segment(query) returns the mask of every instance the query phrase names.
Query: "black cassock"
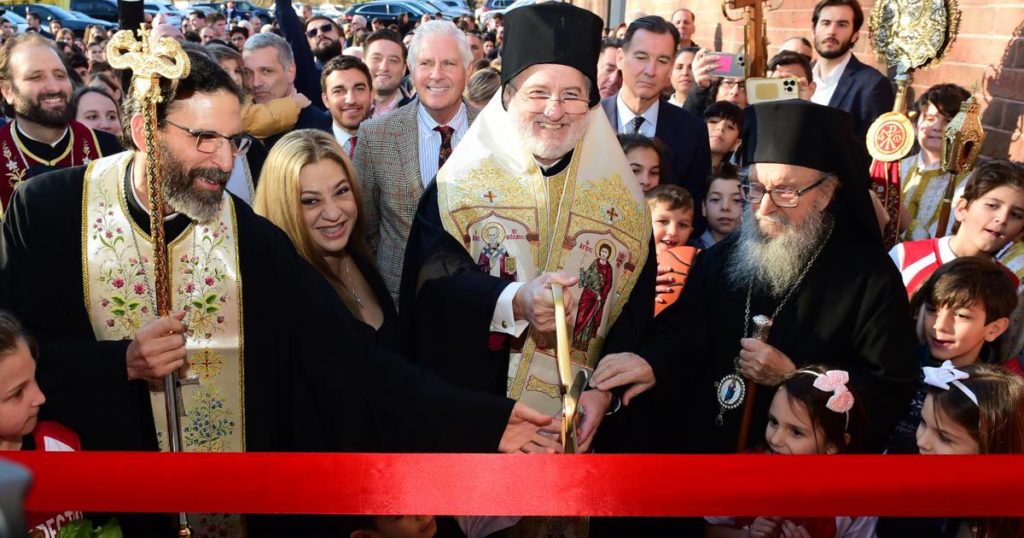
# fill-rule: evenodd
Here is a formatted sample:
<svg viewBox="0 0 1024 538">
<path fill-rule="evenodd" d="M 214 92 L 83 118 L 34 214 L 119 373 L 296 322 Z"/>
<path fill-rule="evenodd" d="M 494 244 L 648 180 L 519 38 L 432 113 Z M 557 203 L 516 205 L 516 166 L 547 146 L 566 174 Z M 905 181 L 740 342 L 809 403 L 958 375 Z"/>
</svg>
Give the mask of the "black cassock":
<svg viewBox="0 0 1024 538">
<path fill-rule="evenodd" d="M 776 317 L 767 342 L 787 355 L 797 367 L 821 363 L 850 372 L 851 386 L 860 395 L 857 404 L 864 404 L 869 417 L 868 435 L 859 441 L 869 450 L 878 450 L 907 408 L 919 376 L 912 325 L 904 286 L 896 269 L 880 245 L 865 241 L 844 242 L 838 234 L 832 236 L 800 287 Z M 698 255 L 680 298 L 656 319 L 654 336 L 645 346 L 642 355 L 672 364 L 673 378 L 682 384 L 673 404 L 684 450 L 693 453 L 726 453 L 735 451 L 743 407 L 724 412 L 724 425 L 715 424 L 719 409 L 715 382 L 734 371 L 734 359 L 740 350 L 747 290 L 734 288 L 727 280 L 729 258 L 738 241 L 734 235 Z M 748 439 L 750 446 L 763 445 L 767 414 L 775 387 L 758 386 Z M 770 317 L 781 301 L 754 293 L 751 305 L 751 317 L 762 314 Z"/>
<path fill-rule="evenodd" d="M 399 308 L 405 355 L 419 361 L 445 379 L 461 386 L 500 395 L 506 394 L 511 338 L 504 338 L 504 342 L 496 346 L 490 327 L 496 303 L 501 293 L 510 282 L 484 273 L 463 246 L 444 229 L 440 218 L 436 182 L 432 182 L 422 195 L 410 234 L 404 265 Z M 603 354 L 637 350 L 650 328 L 653 315 L 656 266 L 654 245 L 652 240 L 646 262 L 625 306 L 608 333 Z M 628 444 L 621 435 L 610 436 L 607 431 L 621 427 L 633 429 L 652 412 L 654 397 L 641 397 L 629 411 L 602 424 L 598 442 L 607 451 L 655 451 L 654 439 L 641 434 L 630 436 Z M 561 168 L 556 164 L 548 173 L 557 173 Z M 615 447 L 607 444 L 616 439 Z"/>
<path fill-rule="evenodd" d="M 242 284 L 244 346 L 245 439 L 247 451 L 434 451 L 495 452 L 513 406 L 512 400 L 454 388 L 423 370 L 373 347 L 370 329 L 354 321 L 330 285 L 296 251 L 286 234 L 236 198 L 238 250 Z M 17 189 L 4 221 L 0 262 L 0 302 L 18 316 L 40 344 L 37 378 L 48 399 L 41 416 L 60 422 L 78 432 L 85 450 L 155 450 L 157 446 L 147 386 L 143 381 L 128 381 L 124 359 L 129 341 L 96 342 L 85 306 L 82 264 L 82 195 L 84 166 L 41 175 Z M 165 225 L 168 243 L 187 226 L 188 219 L 182 215 Z M 148 215 L 128 196 L 131 217 L 148 232 Z"/>
</svg>

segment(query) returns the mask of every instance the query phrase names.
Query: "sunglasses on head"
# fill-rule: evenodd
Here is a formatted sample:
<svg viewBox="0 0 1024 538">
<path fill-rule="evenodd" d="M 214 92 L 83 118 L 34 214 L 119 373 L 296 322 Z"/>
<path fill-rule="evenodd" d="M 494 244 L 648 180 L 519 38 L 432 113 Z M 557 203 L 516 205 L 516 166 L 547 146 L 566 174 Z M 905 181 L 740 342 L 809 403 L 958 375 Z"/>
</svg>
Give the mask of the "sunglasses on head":
<svg viewBox="0 0 1024 538">
<path fill-rule="evenodd" d="M 306 32 L 307 37 L 310 38 L 316 37 L 320 33 L 326 34 L 333 29 L 333 25 L 328 22 L 319 26 L 308 29 Z"/>
</svg>

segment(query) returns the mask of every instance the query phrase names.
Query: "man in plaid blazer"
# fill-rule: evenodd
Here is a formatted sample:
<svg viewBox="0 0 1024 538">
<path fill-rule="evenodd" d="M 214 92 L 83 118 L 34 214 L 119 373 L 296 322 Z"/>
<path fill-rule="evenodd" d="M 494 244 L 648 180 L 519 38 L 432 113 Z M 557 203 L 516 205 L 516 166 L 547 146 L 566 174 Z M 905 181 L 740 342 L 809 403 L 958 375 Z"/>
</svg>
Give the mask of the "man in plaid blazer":
<svg viewBox="0 0 1024 538">
<path fill-rule="evenodd" d="M 409 49 L 409 63 L 417 93 L 416 100 L 386 115 L 365 121 L 360 125 L 354 160 L 362 192 L 367 241 L 389 290 L 397 304 L 406 244 L 421 194 L 440 168 L 440 164 L 462 137 L 478 113 L 461 99 L 473 55 L 464 34 L 449 21 L 429 22 L 418 29 Z"/>
</svg>

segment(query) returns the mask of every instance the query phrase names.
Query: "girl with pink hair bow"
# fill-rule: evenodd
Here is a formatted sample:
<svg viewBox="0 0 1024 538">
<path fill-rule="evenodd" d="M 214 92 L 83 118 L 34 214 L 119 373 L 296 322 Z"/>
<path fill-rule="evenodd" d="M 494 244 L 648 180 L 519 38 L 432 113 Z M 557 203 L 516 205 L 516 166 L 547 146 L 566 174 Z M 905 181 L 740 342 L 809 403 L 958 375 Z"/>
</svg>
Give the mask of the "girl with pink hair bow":
<svg viewBox="0 0 1024 538">
<path fill-rule="evenodd" d="M 771 403 L 765 435 L 765 452 L 769 454 L 806 455 L 825 455 L 855 452 L 860 435 L 866 425 L 862 407 L 849 387 L 849 374 L 842 370 L 831 370 L 823 366 L 813 365 L 797 371 L 779 386 Z M 746 537 L 817 538 L 868 538 L 873 536 L 876 518 L 839 516 L 818 518 L 759 517 L 755 518 L 707 517 L 708 528 L 705 536 L 712 538 Z"/>
</svg>

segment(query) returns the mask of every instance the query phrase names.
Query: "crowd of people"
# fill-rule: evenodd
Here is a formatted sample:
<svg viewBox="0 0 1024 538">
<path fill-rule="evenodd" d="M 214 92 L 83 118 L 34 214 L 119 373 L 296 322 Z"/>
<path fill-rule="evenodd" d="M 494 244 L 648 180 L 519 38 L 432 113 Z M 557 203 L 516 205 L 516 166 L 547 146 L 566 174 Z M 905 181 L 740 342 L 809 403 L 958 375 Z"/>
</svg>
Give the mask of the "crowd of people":
<svg viewBox="0 0 1024 538">
<path fill-rule="evenodd" d="M 338 21 L 274 0 L 274 24 L 240 18 L 231 1 L 223 14 L 194 11 L 176 27 L 159 14 L 150 22 L 149 43 L 177 39 L 191 61 L 188 76 L 160 87 L 155 148 L 147 149 L 142 105 L 125 74 L 106 61 L 109 32 L 93 27 L 80 37 L 30 12 L 25 33 L 0 18 L 0 82 L 6 123 L 0 129 L 0 208 L 0 448 L 8 450 L 168 450 L 169 436 L 162 380 L 176 371 L 183 379 L 181 444 L 186 451 L 343 451 L 561 453 L 562 396 L 553 287 L 563 287 L 573 373 L 587 375 L 575 429 L 577 452 L 627 453 L 910 454 L 1024 454 L 1024 303 L 1019 301 L 1024 264 L 1024 164 L 987 156 L 957 175 L 942 168 L 942 132 L 972 94 L 954 83 L 938 84 L 912 101 L 916 151 L 900 163 L 902 204 L 895 219 L 880 203 L 871 184 L 865 138 L 870 123 L 894 106 L 893 83 L 852 53 L 865 19 L 858 0 L 820 0 L 803 35 L 782 42 L 766 76 L 793 81 L 793 99 L 749 103 L 745 79 L 720 75 L 721 55 L 692 41 L 699 22 L 691 10 L 640 16 L 617 27 L 569 3 L 543 2 L 490 18 L 482 28 L 471 17 Z M 290 535 L 371 537 L 494 536 L 1024 537 L 1024 522 L 1012 518 L 732 517 L 677 519 L 384 516 L 301 517 L 189 514 L 196 536 Z M 159 157 L 172 313 L 158 317 L 146 168 Z M 128 536 L 163 536 L 175 532 L 168 516 L 121 514 L 116 522 Z M 46 537 L 86 516 L 70 508 L 62 514 L 29 514 Z M 900 240 L 884 246 L 887 228 Z"/>
</svg>

